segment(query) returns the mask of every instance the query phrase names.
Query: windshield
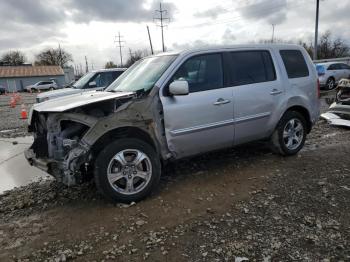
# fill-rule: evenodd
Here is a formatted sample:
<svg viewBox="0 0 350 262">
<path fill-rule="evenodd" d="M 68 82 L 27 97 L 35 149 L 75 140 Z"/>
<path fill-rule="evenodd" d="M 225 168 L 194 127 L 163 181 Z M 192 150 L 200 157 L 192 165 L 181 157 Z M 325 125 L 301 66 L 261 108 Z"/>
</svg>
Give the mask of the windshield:
<svg viewBox="0 0 350 262">
<path fill-rule="evenodd" d="M 156 56 L 143 59 L 137 62 L 108 87 L 106 91 L 114 91 L 112 92 L 126 91 L 133 92 L 141 90 L 147 91 L 151 89 L 157 81 L 165 71 L 175 59 L 177 57 L 174 55 L 167 55 L 163 56 Z"/>
<path fill-rule="evenodd" d="M 74 88 L 80 89 L 84 88 L 84 87 L 90 79 L 94 76 L 95 72 L 90 72 L 88 73 L 83 76 L 76 82 L 71 86 Z"/>
</svg>

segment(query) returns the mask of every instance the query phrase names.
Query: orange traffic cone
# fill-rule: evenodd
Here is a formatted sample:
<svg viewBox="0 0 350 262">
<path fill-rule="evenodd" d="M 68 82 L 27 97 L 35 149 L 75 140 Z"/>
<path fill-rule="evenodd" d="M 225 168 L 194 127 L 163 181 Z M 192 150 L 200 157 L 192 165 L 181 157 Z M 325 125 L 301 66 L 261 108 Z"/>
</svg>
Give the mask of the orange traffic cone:
<svg viewBox="0 0 350 262">
<path fill-rule="evenodd" d="M 21 107 L 21 119 L 27 119 L 27 113 L 26 108 L 24 104 L 22 104 Z"/>
<path fill-rule="evenodd" d="M 11 108 L 15 108 L 16 106 L 16 101 L 14 96 L 11 96 L 10 101 L 10 106 Z"/>
</svg>

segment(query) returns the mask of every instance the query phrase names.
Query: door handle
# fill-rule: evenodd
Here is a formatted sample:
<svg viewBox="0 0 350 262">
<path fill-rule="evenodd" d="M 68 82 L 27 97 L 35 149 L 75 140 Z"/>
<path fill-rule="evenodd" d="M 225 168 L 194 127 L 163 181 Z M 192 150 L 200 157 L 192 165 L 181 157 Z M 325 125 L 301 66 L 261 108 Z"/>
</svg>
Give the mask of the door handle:
<svg viewBox="0 0 350 262">
<path fill-rule="evenodd" d="M 282 91 L 277 89 L 273 89 L 270 93 L 270 95 L 277 95 L 282 93 Z"/>
<path fill-rule="evenodd" d="M 228 100 L 222 98 L 218 98 L 220 99 L 216 99 L 218 100 L 212 104 L 217 105 L 219 105 L 226 104 L 231 102 L 232 101 Z"/>
</svg>

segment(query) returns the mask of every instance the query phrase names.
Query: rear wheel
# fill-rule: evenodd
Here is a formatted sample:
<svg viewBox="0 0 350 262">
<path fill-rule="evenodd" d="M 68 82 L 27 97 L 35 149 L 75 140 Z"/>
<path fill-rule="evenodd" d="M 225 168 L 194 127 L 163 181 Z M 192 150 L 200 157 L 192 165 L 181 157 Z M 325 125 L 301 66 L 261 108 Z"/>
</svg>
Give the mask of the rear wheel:
<svg viewBox="0 0 350 262">
<path fill-rule="evenodd" d="M 96 185 L 98 189 L 104 196 L 113 201 L 128 203 L 135 201 L 138 201 L 146 197 L 159 183 L 161 172 L 161 168 L 160 161 L 153 147 L 139 139 L 125 138 L 113 142 L 100 152 L 96 160 L 94 173 Z"/>
<path fill-rule="evenodd" d="M 271 138 L 272 146 L 273 151 L 282 155 L 293 155 L 297 153 L 301 150 L 304 145 L 306 137 L 306 121 L 304 117 L 298 112 L 294 111 L 287 111 L 283 116 L 280 121 Z"/>
<path fill-rule="evenodd" d="M 51 91 L 56 90 L 52 87 L 50 87 L 49 90 Z"/>
<path fill-rule="evenodd" d="M 326 83 L 326 87 L 328 90 L 332 90 L 335 86 L 335 82 L 334 78 L 329 78 Z"/>
</svg>

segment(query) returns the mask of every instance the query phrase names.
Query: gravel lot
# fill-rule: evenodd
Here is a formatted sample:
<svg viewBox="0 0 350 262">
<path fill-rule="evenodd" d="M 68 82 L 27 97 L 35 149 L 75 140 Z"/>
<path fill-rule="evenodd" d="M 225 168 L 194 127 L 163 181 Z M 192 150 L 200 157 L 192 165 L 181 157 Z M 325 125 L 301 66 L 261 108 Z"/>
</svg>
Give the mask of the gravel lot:
<svg viewBox="0 0 350 262">
<path fill-rule="evenodd" d="M 0 261 L 141 261 L 246 261 L 350 261 L 350 163 L 346 157 L 350 152 L 350 130 L 331 127 L 321 120 L 308 137 L 305 148 L 296 156 L 284 158 L 271 153 L 264 143 L 255 143 L 229 150 L 204 155 L 167 166 L 158 191 L 144 201 L 129 205 L 108 203 L 97 194 L 93 183 L 69 188 L 52 181 L 41 181 L 8 192 L 0 196 Z M 323 99 L 322 110 L 326 110 L 327 104 Z M 332 94 L 326 95 L 331 103 Z"/>
<path fill-rule="evenodd" d="M 21 104 L 24 104 L 28 113 L 30 108 L 35 102 L 36 94 L 24 93 L 19 93 L 21 97 L 21 100 L 15 108 L 11 108 L 9 105 L 11 97 L 10 95 L 4 96 L 6 95 L 0 95 L 0 114 L 1 118 L 0 125 L 0 137 L 14 137 L 27 135 L 26 120 L 20 119 L 21 113 Z"/>
</svg>

